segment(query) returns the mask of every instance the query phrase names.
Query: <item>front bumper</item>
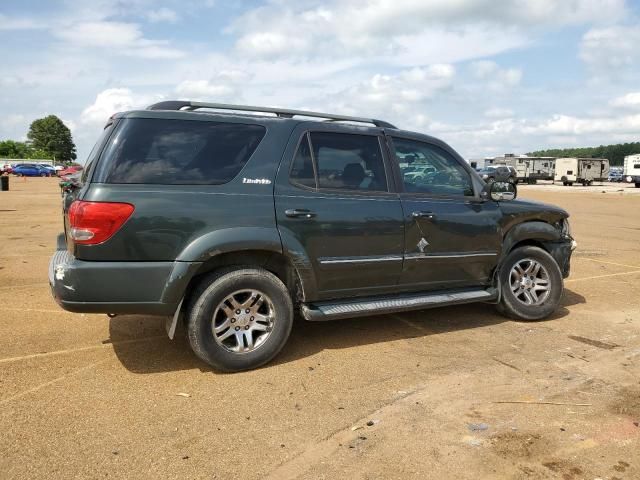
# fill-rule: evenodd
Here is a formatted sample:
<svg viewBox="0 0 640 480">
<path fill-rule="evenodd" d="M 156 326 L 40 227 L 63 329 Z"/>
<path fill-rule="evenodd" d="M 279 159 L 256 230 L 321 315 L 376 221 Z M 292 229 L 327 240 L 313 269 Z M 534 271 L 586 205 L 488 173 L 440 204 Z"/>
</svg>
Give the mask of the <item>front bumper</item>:
<svg viewBox="0 0 640 480">
<path fill-rule="evenodd" d="M 567 278 L 570 274 L 570 262 L 572 253 L 577 247 L 577 242 L 572 238 L 568 237 L 556 242 L 549 242 L 545 243 L 545 247 L 556 261 L 556 262 L 560 268 L 563 278 Z"/>
<path fill-rule="evenodd" d="M 50 261 L 49 270 L 49 281 L 53 296 L 62 308 L 69 311 L 87 313 L 117 313 L 171 315 L 175 312 L 186 290 L 188 283 L 201 264 L 196 262 L 90 262 L 78 260 L 64 248 L 64 241 L 59 238 L 57 250 Z"/>
</svg>

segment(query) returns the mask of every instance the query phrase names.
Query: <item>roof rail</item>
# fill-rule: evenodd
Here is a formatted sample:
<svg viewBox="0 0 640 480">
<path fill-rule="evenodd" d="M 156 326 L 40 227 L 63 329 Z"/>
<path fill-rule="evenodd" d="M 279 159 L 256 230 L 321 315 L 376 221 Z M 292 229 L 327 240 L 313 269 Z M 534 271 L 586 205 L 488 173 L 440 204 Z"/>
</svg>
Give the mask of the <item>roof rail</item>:
<svg viewBox="0 0 640 480">
<path fill-rule="evenodd" d="M 279 108 L 239 105 L 228 104 L 170 100 L 156 103 L 147 107 L 147 110 L 179 110 L 192 111 L 200 109 L 212 109 L 257 112 L 272 113 L 279 117 L 287 118 L 291 118 L 295 116 L 302 116 L 318 118 L 322 118 L 331 121 L 349 121 L 361 123 L 369 123 L 379 127 L 396 129 L 395 126 L 385 121 L 368 118 L 329 114 L 310 111 L 296 110 Z"/>
</svg>

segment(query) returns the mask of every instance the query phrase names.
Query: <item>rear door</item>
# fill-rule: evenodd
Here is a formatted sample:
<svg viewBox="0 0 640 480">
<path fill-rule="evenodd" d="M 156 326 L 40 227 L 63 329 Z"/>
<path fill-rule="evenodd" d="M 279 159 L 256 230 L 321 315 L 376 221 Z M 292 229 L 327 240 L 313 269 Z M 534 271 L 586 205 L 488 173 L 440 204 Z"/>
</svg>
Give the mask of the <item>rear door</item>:
<svg viewBox="0 0 640 480">
<path fill-rule="evenodd" d="M 383 138 L 379 129 L 355 128 L 347 134 L 349 127 L 326 127 L 313 124 L 310 129 L 303 124 L 294 131 L 278 174 L 275 192 L 275 203 L 278 228 L 289 255 L 296 258 L 310 270 L 316 285 L 316 293 L 306 292 L 310 300 L 336 298 L 379 293 L 389 293 L 394 291 L 402 269 L 404 238 L 403 214 L 398 194 L 393 192 L 392 183 L 385 165 Z"/>
<path fill-rule="evenodd" d="M 400 182 L 401 196 L 405 225 L 404 262 L 400 283 L 401 289 L 425 290 L 484 285 L 490 281 L 490 275 L 497 262 L 497 257 L 501 244 L 501 233 L 497 224 L 501 215 L 497 203 L 492 201 L 480 202 L 478 187 L 472 179 L 470 167 L 464 165 L 462 160 L 449 149 L 446 145 L 417 138 L 403 137 L 393 135 L 388 138 Z M 402 166 L 408 162 L 413 163 L 423 163 L 434 167 L 436 173 L 423 179 L 417 179 L 404 175 Z"/>
</svg>

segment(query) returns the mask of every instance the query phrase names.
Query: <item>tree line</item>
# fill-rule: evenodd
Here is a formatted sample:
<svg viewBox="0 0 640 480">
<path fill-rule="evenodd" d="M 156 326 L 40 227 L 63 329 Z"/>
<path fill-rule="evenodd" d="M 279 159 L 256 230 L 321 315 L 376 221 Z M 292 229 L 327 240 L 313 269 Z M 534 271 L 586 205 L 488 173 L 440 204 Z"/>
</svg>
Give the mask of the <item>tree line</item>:
<svg viewBox="0 0 640 480">
<path fill-rule="evenodd" d="M 0 141 L 0 158 L 15 159 L 50 159 L 60 162 L 70 162 L 77 159 L 76 148 L 69 128 L 54 114 L 49 116 L 33 121 L 27 133 L 27 141 L 23 142 L 11 140 Z"/>
<path fill-rule="evenodd" d="M 610 165 L 623 165 L 624 157 L 626 156 L 640 153 L 640 142 L 633 142 L 629 143 L 607 145 L 603 145 L 596 147 L 570 148 L 558 149 L 551 149 L 535 151 L 526 155 L 533 156 L 568 157 L 591 158 L 606 158 L 610 161 Z"/>
</svg>

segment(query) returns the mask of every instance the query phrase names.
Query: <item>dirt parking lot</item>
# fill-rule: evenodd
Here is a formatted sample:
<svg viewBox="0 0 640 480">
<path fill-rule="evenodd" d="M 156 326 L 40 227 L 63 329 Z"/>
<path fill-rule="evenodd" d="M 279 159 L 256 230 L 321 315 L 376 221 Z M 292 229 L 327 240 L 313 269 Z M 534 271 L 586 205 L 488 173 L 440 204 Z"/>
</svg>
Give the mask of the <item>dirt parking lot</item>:
<svg viewBox="0 0 640 480">
<path fill-rule="evenodd" d="M 0 479 L 142 478 L 211 479 L 427 478 L 640 479 L 640 190 L 617 185 L 600 187 L 521 186 L 520 196 L 558 204 L 569 210 L 578 246 L 560 310 L 550 320 L 533 323 L 507 321 L 487 305 L 471 305 L 329 323 L 298 323 L 287 346 L 275 362 L 259 370 L 237 374 L 217 374 L 195 358 L 183 336 L 172 342 L 165 337 L 163 319 L 140 316 L 81 315 L 64 312 L 52 300 L 47 282 L 47 267 L 61 223 L 60 198 L 55 179 L 11 180 L 11 190 L 0 195 Z"/>
</svg>

